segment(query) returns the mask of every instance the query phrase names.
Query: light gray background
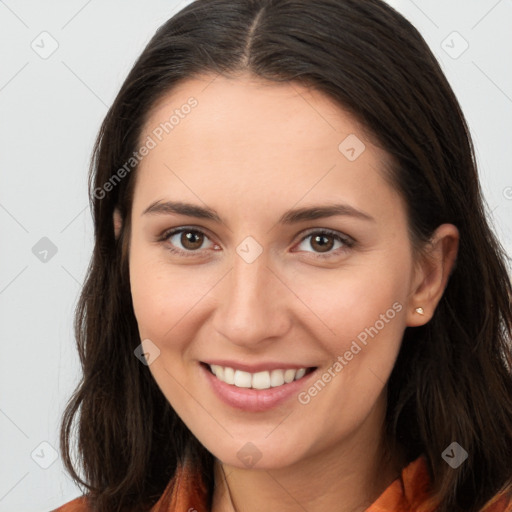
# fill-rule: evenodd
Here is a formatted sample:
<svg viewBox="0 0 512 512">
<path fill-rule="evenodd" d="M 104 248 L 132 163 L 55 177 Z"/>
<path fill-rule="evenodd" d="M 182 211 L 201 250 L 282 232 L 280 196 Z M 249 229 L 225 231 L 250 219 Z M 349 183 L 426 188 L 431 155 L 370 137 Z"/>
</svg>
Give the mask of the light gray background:
<svg viewBox="0 0 512 512">
<path fill-rule="evenodd" d="M 2 236 L 0 267 L 0 292 L 2 356 L 0 360 L 0 512 L 44 512 L 78 496 L 79 492 L 63 471 L 58 452 L 58 428 L 62 409 L 80 376 L 72 328 L 73 312 L 92 248 L 93 231 L 87 197 L 87 171 L 92 145 L 101 122 L 133 62 L 158 27 L 190 1 L 146 1 L 96 0 L 40 1 L 0 0 L 0 176 L 0 224 Z M 476 147 L 483 188 L 498 234 L 510 255 L 512 250 L 512 0 L 434 0 L 390 0 L 424 35 L 444 69 L 468 119 Z M 57 252 L 45 254 L 37 243 L 45 236 L 55 245 Z M 52 55 L 44 58 L 56 43 L 58 47 Z"/>
</svg>

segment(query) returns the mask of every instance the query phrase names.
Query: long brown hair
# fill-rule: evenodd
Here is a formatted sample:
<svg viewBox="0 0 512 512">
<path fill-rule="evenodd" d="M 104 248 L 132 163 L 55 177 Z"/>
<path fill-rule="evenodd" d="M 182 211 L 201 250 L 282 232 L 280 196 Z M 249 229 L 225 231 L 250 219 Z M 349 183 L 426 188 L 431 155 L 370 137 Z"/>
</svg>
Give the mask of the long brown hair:
<svg viewBox="0 0 512 512">
<path fill-rule="evenodd" d="M 387 430 L 392 440 L 405 451 L 408 462 L 424 453 L 433 479 L 432 494 L 440 500 L 439 512 L 478 511 L 501 489 L 510 493 L 512 485 L 512 333 L 511 284 L 504 251 L 487 223 L 469 130 L 456 98 L 434 56 L 418 31 L 396 11 L 380 0 L 199 0 L 191 3 L 160 27 L 136 62 L 103 121 L 94 149 L 89 182 L 95 233 L 94 250 L 75 316 L 75 329 L 83 376 L 64 413 L 61 434 L 63 459 L 73 478 L 87 489 L 92 508 L 101 512 L 144 510 L 156 501 L 186 453 L 193 457 L 212 494 L 213 456 L 201 445 L 165 399 L 148 370 L 132 353 L 141 342 L 132 306 L 128 270 L 128 245 L 135 167 L 114 183 L 113 178 L 140 146 L 140 132 L 153 105 L 179 82 L 206 73 L 234 76 L 244 70 L 269 81 L 295 81 L 324 93 L 361 122 L 394 162 L 388 177 L 406 202 L 412 244 L 421 247 L 441 223 L 454 223 L 461 233 L 458 260 L 432 320 L 423 327 L 406 329 L 400 353 L 388 383 Z M 455 471 L 440 456 L 454 440 L 468 452 L 468 459 Z M 118 206 L 124 221 L 119 238 L 115 239 L 112 216 Z M 71 439 L 76 435 L 77 453 Z"/>
</svg>

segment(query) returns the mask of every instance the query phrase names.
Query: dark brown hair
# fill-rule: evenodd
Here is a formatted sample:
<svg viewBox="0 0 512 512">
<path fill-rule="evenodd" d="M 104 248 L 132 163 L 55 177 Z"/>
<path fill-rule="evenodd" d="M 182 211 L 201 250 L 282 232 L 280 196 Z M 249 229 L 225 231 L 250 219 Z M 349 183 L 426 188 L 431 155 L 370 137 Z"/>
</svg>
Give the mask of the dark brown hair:
<svg viewBox="0 0 512 512">
<path fill-rule="evenodd" d="M 404 451 L 409 462 L 424 453 L 433 479 L 432 495 L 439 499 L 441 512 L 477 511 L 500 490 L 510 491 L 512 484 L 512 334 L 511 285 L 504 252 L 487 222 L 469 130 L 455 96 L 426 42 L 411 24 L 381 0 L 197 0 L 186 7 L 159 28 L 131 70 L 102 125 L 94 149 L 89 183 L 95 233 L 94 251 L 76 313 L 75 327 L 83 377 L 65 412 L 61 432 L 63 459 L 72 476 L 87 488 L 92 508 L 99 511 L 144 510 L 156 501 L 186 453 L 192 454 L 212 493 L 213 457 L 197 440 L 167 402 L 148 370 L 133 354 L 140 341 L 131 301 L 128 267 L 131 204 L 136 167 L 107 192 L 104 186 L 139 147 L 141 130 L 153 105 L 179 82 L 206 73 L 234 76 L 245 71 L 270 82 L 293 81 L 324 93 L 357 119 L 392 158 L 391 180 L 406 202 L 412 244 L 422 246 L 442 222 L 456 225 L 461 235 L 457 262 L 432 320 L 423 327 L 406 329 L 401 349 L 388 384 L 387 432 Z M 468 460 L 454 470 L 440 457 L 444 449 L 455 440 L 468 452 Z M 115 206 L 119 208 L 124 221 L 119 238 L 115 239 L 112 217 Z M 76 435 L 78 452 L 73 454 L 72 436 Z"/>
</svg>

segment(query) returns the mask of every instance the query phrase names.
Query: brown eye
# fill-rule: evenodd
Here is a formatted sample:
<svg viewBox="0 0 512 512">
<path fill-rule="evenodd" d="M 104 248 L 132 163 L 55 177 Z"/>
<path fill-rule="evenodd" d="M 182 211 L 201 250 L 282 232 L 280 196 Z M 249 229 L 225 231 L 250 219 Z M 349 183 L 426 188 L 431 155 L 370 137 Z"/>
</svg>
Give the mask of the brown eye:
<svg viewBox="0 0 512 512">
<path fill-rule="evenodd" d="M 188 228 L 178 228 L 166 232 L 160 239 L 160 241 L 164 242 L 170 251 L 185 256 L 193 256 L 204 252 L 205 249 L 215 248 L 215 245 L 206 234 L 199 230 Z"/>
<path fill-rule="evenodd" d="M 180 238 L 180 242 L 185 249 L 190 250 L 195 250 L 200 248 L 203 243 L 204 239 L 204 235 L 201 233 L 193 231 L 183 231 Z"/>
<path fill-rule="evenodd" d="M 321 234 L 311 237 L 311 241 L 310 244 L 313 249 L 318 252 L 328 252 L 333 248 L 334 244 L 334 236 L 330 235 Z"/>
<path fill-rule="evenodd" d="M 322 230 L 311 232 L 308 235 L 304 236 L 298 246 L 298 250 L 305 252 L 309 252 L 318 257 L 325 257 L 336 256 L 340 252 L 348 250 L 354 246 L 355 241 L 350 237 L 341 233 Z"/>
</svg>

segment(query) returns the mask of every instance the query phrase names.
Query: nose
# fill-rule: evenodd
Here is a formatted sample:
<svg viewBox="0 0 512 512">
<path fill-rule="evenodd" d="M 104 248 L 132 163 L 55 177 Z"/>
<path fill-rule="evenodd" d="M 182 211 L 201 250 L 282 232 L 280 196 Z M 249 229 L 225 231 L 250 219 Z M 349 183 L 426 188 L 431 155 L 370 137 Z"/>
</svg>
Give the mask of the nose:
<svg viewBox="0 0 512 512">
<path fill-rule="evenodd" d="M 218 303 L 214 314 L 213 325 L 217 332 L 232 343 L 245 348 L 253 348 L 264 349 L 265 346 L 286 334 L 292 325 L 290 307 L 292 294 L 283 283 L 283 279 L 276 276 L 276 271 L 269 267 L 265 252 L 252 263 L 248 263 L 242 258 L 235 254 L 232 268 L 218 289 Z"/>
</svg>

